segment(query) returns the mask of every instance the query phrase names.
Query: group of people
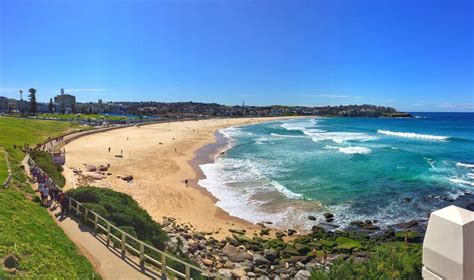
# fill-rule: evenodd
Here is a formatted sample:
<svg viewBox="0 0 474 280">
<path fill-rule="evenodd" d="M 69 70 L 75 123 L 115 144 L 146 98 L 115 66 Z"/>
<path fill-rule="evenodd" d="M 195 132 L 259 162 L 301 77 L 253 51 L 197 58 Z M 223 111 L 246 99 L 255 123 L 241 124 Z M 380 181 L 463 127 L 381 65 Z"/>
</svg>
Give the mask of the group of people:
<svg viewBox="0 0 474 280">
<path fill-rule="evenodd" d="M 67 215 L 69 210 L 69 200 L 63 191 L 56 186 L 52 179 L 37 166 L 33 166 L 31 169 L 32 177 L 37 181 L 38 185 L 38 192 L 40 193 L 42 205 L 46 207 L 57 207 L 57 206 L 61 207 L 61 215 Z"/>
</svg>

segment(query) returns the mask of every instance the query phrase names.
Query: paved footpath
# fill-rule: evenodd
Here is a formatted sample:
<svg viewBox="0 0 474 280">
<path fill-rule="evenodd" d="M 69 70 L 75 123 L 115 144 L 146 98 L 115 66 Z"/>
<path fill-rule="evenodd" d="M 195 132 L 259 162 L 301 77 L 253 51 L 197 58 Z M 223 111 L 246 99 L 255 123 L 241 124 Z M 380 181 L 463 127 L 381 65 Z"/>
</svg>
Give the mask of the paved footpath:
<svg viewBox="0 0 474 280">
<path fill-rule="evenodd" d="M 147 269 L 143 272 L 141 270 L 136 258 L 128 255 L 124 258 L 121 257 L 121 253 L 117 250 L 111 247 L 107 247 L 104 239 L 101 235 L 97 235 L 90 229 L 82 225 L 75 220 L 69 217 L 64 218 L 60 218 L 60 208 L 48 211 L 55 221 L 63 230 L 66 234 L 77 246 L 83 255 L 87 257 L 98 273 L 105 279 L 160 279 L 159 275 Z M 25 168 L 26 173 L 30 176 L 29 170 L 27 167 L 27 158 L 25 158 L 22 163 Z"/>
</svg>

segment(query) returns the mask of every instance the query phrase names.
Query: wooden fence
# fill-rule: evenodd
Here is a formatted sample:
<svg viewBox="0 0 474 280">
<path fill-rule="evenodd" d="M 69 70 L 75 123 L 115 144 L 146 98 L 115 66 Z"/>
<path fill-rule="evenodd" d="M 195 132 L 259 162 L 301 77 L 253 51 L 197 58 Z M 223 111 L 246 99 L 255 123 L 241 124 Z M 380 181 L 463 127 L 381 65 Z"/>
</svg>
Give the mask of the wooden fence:
<svg viewBox="0 0 474 280">
<path fill-rule="evenodd" d="M 201 268 L 183 261 L 175 256 L 158 249 L 134 237 L 120 229 L 109 221 L 86 207 L 78 201 L 68 196 L 69 202 L 69 213 L 74 215 L 93 225 L 95 231 L 99 234 L 104 234 L 107 242 L 107 246 L 118 246 L 124 258 L 127 251 L 128 252 L 138 257 L 140 262 L 140 266 L 144 268 L 146 263 L 156 267 L 160 272 L 162 276 L 165 275 L 180 279 L 192 279 L 191 275 L 196 273 L 202 277 L 207 278 L 211 278 Z M 183 271 L 169 266 L 170 261 L 185 269 Z M 37 165 L 29 156 L 28 163 L 31 168 Z M 52 187 L 63 190 L 50 179 Z M 151 254 L 155 256 L 159 256 L 159 260 L 152 257 Z M 38 167 L 39 171 L 44 174 L 44 172 Z"/>
</svg>

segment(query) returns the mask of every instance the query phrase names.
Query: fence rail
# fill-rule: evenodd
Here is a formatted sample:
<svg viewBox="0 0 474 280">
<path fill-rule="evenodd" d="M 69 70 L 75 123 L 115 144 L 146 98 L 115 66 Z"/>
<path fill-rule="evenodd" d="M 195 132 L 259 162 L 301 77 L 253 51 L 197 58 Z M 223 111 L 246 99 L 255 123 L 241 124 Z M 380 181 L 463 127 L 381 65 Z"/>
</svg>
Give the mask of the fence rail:
<svg viewBox="0 0 474 280">
<path fill-rule="evenodd" d="M 105 234 L 106 240 L 106 246 L 111 246 L 118 247 L 124 258 L 127 251 L 133 255 L 139 257 L 140 265 L 143 269 L 147 263 L 160 270 L 161 276 L 166 275 L 180 279 L 191 279 L 192 272 L 196 272 L 205 278 L 209 278 L 202 269 L 194 265 L 188 263 L 170 254 L 156 248 L 136 238 L 122 230 L 103 217 L 91 210 L 87 208 L 80 202 L 68 196 L 69 202 L 69 214 L 74 214 L 85 221 L 90 223 L 94 226 L 94 230 L 99 234 Z M 183 272 L 168 265 L 170 261 L 173 261 L 185 267 Z M 38 167 L 39 171 L 44 174 L 44 172 L 39 168 L 31 157 L 28 156 L 28 163 L 31 169 L 34 166 Z M 63 190 L 49 177 L 50 185 L 59 190 Z M 155 256 L 159 256 L 159 260 L 155 259 Z M 151 257 L 151 254 L 156 255 Z"/>
</svg>

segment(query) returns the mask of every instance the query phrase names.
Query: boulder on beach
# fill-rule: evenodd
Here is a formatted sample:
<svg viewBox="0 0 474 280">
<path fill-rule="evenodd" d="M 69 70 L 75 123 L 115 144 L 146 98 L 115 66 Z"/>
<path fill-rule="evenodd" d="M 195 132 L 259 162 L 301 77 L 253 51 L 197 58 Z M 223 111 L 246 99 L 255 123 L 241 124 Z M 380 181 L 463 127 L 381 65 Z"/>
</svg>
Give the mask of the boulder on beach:
<svg viewBox="0 0 474 280">
<path fill-rule="evenodd" d="M 223 253 L 230 261 L 235 262 L 242 262 L 246 260 L 253 260 L 252 255 L 232 245 L 229 244 L 224 247 L 222 251 Z"/>
<path fill-rule="evenodd" d="M 126 176 L 121 176 L 121 179 L 128 182 L 132 181 L 134 178 L 132 175 L 124 175 Z"/>
<path fill-rule="evenodd" d="M 91 172 L 95 172 L 97 171 L 97 167 L 93 165 L 86 165 L 85 167 L 86 171 Z"/>
<path fill-rule="evenodd" d="M 316 217 L 311 215 L 310 215 L 308 217 L 309 220 L 314 220 L 312 221 L 316 220 Z"/>
</svg>

